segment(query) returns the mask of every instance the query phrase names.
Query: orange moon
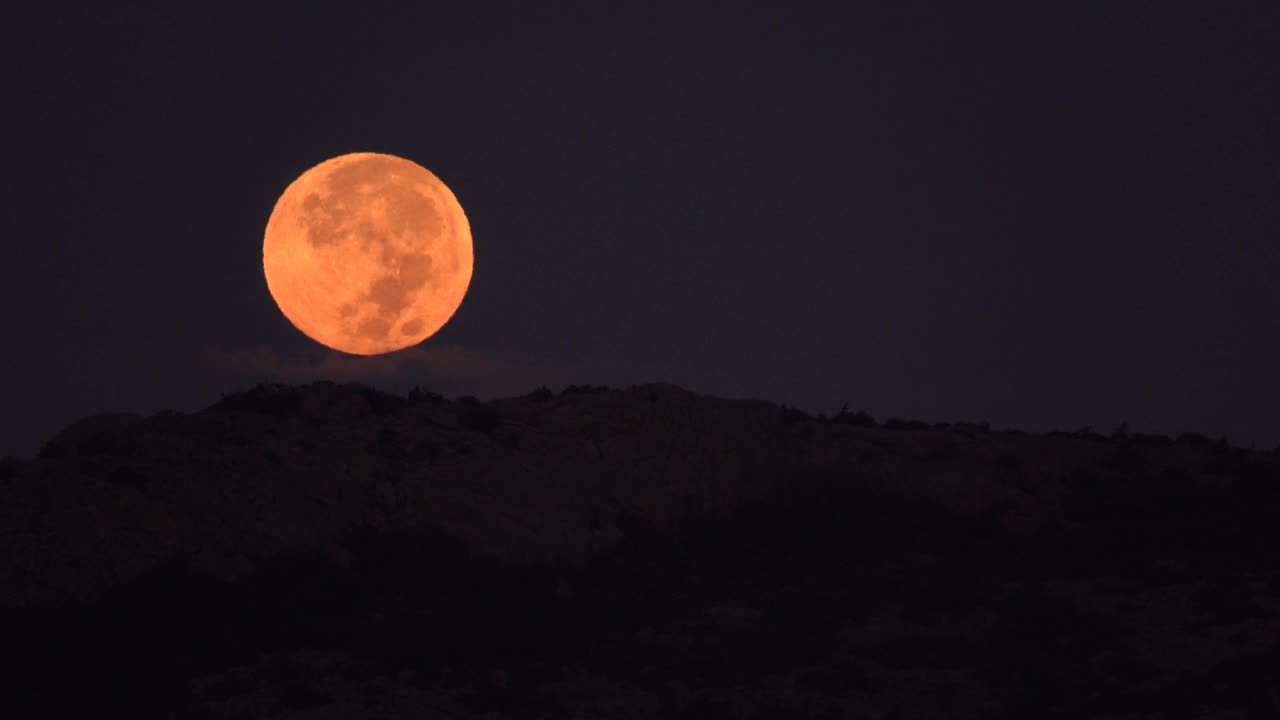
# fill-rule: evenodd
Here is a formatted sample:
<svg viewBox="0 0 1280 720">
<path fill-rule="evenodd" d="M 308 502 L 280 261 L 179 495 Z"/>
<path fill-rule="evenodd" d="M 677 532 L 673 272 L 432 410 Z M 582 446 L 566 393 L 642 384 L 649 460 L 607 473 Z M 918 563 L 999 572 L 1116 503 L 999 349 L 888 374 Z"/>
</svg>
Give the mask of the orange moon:
<svg viewBox="0 0 1280 720">
<path fill-rule="evenodd" d="M 266 229 L 263 246 L 263 265 L 269 291 L 285 317 L 304 334 L 329 348 L 356 355 L 374 355 L 393 352 L 419 343 L 436 333 L 457 311 L 469 286 L 473 270 L 473 249 L 469 223 L 458 200 L 444 183 L 424 167 L 403 158 L 378 153 L 354 153 L 336 157 L 311 168 L 290 184 L 276 203 Z"/>
</svg>

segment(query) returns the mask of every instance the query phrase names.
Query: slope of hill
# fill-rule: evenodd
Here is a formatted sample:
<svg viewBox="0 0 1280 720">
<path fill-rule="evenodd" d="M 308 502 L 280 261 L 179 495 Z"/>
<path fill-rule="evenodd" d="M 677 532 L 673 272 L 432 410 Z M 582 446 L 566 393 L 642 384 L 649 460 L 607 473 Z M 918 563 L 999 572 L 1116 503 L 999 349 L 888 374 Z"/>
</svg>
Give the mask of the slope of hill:
<svg viewBox="0 0 1280 720">
<path fill-rule="evenodd" d="M 83 716 L 296 718 L 393 717 L 1117 717 L 1280 716 L 1280 576 L 1272 517 L 1280 497 L 1280 458 L 1194 438 L 995 432 L 975 424 L 876 423 L 858 413 L 820 419 L 766 402 L 704 397 L 664 383 L 613 390 L 585 387 L 486 402 L 416 391 L 402 398 L 357 385 L 258 386 L 191 415 L 103 415 L 81 420 L 51 439 L 36 459 L 0 465 L 0 633 L 9 648 L 1 689 L 22 718 Z"/>
</svg>

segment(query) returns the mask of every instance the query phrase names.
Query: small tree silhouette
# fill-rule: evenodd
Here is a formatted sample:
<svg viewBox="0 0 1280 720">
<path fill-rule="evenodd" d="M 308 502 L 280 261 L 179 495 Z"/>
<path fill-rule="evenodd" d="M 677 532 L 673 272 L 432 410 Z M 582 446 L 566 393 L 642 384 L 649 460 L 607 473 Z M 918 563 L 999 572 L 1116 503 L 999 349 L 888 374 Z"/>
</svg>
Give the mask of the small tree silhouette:
<svg viewBox="0 0 1280 720">
<path fill-rule="evenodd" d="M 1187 431 L 1183 433 L 1178 437 L 1177 442 L 1184 445 L 1208 445 L 1210 441 L 1207 437 L 1200 433 Z"/>
<path fill-rule="evenodd" d="M 874 417 L 864 411 L 850 412 L 848 408 L 848 404 L 844 403 L 840 411 L 832 417 L 832 421 L 841 424 L 846 424 L 861 427 L 877 427 L 878 425 Z"/>
<path fill-rule="evenodd" d="M 440 393 L 431 391 L 416 385 L 408 392 L 408 402 L 410 406 L 428 403 L 440 403 L 445 401 L 444 396 Z"/>
<path fill-rule="evenodd" d="M 779 414 L 780 420 L 783 425 L 789 425 L 805 421 L 809 419 L 808 415 L 800 409 L 783 404 L 779 409 Z"/>
<path fill-rule="evenodd" d="M 396 395 L 370 387 L 360 389 L 361 394 L 365 399 L 373 413 L 380 416 L 396 415 L 406 404 L 406 400 Z"/>
</svg>

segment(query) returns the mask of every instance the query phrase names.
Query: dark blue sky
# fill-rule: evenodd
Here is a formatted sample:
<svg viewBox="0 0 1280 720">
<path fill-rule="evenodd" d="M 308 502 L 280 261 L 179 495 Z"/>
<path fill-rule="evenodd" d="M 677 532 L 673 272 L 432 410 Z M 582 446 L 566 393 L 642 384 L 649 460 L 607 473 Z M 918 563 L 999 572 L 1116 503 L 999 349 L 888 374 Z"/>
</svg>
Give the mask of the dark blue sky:
<svg viewBox="0 0 1280 720">
<path fill-rule="evenodd" d="M 517 394 L 541 384 L 671 381 L 705 393 L 762 397 L 830 413 L 846 402 L 882 418 L 964 419 L 1035 430 L 1130 423 L 1136 431 L 1198 431 L 1271 448 L 1280 442 L 1280 42 L 1278 2 L 985 3 L 831 3 L 825 11 L 737 2 L 660 11 L 654 3 L 511 3 L 302 4 L 193 9 L 186 3 L 157 4 L 154 10 L 51 8 L 6 20 L 6 240 L 0 252 L 6 350 L 0 363 L 0 453 L 28 455 L 70 419 L 107 410 L 195 409 L 262 378 L 359 380 L 398 391 L 418 383 L 450 393 Z M 472 221 L 477 266 L 469 294 L 451 324 L 416 350 L 372 360 L 331 355 L 298 333 L 276 309 L 261 275 L 261 236 L 275 199 L 298 174 L 324 159 L 355 150 L 406 156 L 438 174 L 456 193 Z"/>
</svg>

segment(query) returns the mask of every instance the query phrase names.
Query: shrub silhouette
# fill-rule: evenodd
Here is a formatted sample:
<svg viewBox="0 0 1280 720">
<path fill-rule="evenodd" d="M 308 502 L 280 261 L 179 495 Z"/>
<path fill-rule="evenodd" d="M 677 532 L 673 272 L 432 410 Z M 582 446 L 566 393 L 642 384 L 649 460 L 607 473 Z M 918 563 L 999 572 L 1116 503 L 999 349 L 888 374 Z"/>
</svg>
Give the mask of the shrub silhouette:
<svg viewBox="0 0 1280 720">
<path fill-rule="evenodd" d="M 442 394 L 425 389 L 416 385 L 408 392 L 407 401 L 410 406 L 425 404 L 432 404 L 445 402 L 445 398 Z"/>
<path fill-rule="evenodd" d="M 79 442 L 76 449 L 76 454 L 80 456 L 125 456 L 135 452 L 135 444 L 130 438 L 120 432 L 103 430 L 93 433 Z"/>
<path fill-rule="evenodd" d="M 360 393 L 364 398 L 375 415 L 382 416 L 391 416 L 398 413 L 410 404 L 407 400 L 396 395 L 373 388 L 361 388 Z"/>
<path fill-rule="evenodd" d="M 790 425 L 802 422 L 811 419 L 809 415 L 800 409 L 783 404 L 779 409 L 779 416 L 780 422 L 784 425 Z"/>
<path fill-rule="evenodd" d="M 541 403 L 549 401 L 554 397 L 553 393 L 547 386 L 543 385 L 536 388 L 530 392 L 525 396 L 528 400 Z"/>
<path fill-rule="evenodd" d="M 876 427 L 878 426 L 874 418 L 869 414 L 864 411 L 850 412 L 846 402 L 840 410 L 830 419 L 835 423 L 851 425 L 859 427 Z"/>
<path fill-rule="evenodd" d="M 1183 433 L 1178 437 L 1177 442 L 1179 444 L 1195 446 L 1208 446 L 1211 442 L 1208 437 L 1202 434 L 1188 431 Z"/>
<path fill-rule="evenodd" d="M 68 454 L 63 446 L 52 441 L 47 442 L 36 452 L 36 459 L 50 459 L 64 457 Z"/>
<path fill-rule="evenodd" d="M 1129 433 L 1125 438 L 1130 442 L 1137 445 L 1152 447 L 1162 447 L 1171 445 L 1175 442 L 1173 438 L 1162 434 L 1138 433 Z"/>
<path fill-rule="evenodd" d="M 301 408 L 302 396 L 298 389 L 277 383 L 261 383 L 248 390 L 223 396 L 214 407 L 221 410 L 237 410 L 281 417 L 294 416 Z"/>
<path fill-rule="evenodd" d="M 1229 455 L 1236 449 L 1232 446 L 1228 436 L 1224 435 L 1210 445 L 1210 451 L 1211 455 L 1218 457 Z"/>
<path fill-rule="evenodd" d="M 1080 439 L 1096 441 L 1109 441 L 1110 438 L 1095 431 L 1091 425 L 1084 425 L 1077 431 L 1070 436 Z"/>
</svg>

